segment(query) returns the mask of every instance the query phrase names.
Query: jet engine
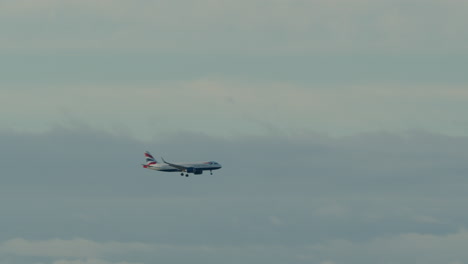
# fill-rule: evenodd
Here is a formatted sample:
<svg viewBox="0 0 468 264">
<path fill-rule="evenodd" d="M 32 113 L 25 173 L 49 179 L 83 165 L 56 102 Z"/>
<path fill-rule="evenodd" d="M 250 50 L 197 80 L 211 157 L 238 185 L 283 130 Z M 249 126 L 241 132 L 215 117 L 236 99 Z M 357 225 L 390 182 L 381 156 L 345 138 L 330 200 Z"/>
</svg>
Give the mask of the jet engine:
<svg viewBox="0 0 468 264">
<path fill-rule="evenodd" d="M 187 173 L 192 173 L 198 175 L 203 173 L 203 170 L 202 169 L 194 168 L 188 168 L 187 171 Z"/>
</svg>

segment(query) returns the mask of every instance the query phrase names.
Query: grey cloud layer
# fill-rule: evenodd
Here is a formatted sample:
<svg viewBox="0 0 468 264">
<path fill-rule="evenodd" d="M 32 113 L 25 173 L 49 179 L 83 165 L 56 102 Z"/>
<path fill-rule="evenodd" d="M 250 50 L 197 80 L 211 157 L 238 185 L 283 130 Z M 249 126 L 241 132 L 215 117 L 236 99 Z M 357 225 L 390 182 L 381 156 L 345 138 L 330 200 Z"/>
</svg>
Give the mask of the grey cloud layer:
<svg viewBox="0 0 468 264">
<path fill-rule="evenodd" d="M 0 92 L 0 121 L 5 129 L 15 129 L 21 131 L 44 131 L 57 124 L 72 127 L 81 124 L 119 134 L 123 133 L 132 134 L 140 138 L 151 139 L 153 135 L 152 131 L 171 133 L 186 129 L 216 135 L 229 135 L 294 134 L 299 131 L 308 130 L 324 132 L 342 136 L 367 131 L 404 131 L 415 128 L 453 135 L 465 135 L 468 130 L 465 116 L 457 114 L 464 111 L 468 95 L 463 85 L 445 83 L 412 85 L 408 84 L 328 84 L 312 83 L 306 84 L 293 81 L 263 81 L 204 78 L 187 81 L 154 81 L 148 84 L 86 84 L 72 85 L 73 80 L 64 81 L 64 84 L 50 84 L 6 85 Z"/>
<path fill-rule="evenodd" d="M 152 130 L 170 133 L 187 128 L 197 132 L 210 131 L 213 135 L 264 134 L 275 130 L 290 133 L 306 129 L 342 135 L 378 130 L 401 131 L 415 128 L 453 135 L 465 135 L 468 130 L 466 118 L 458 113 L 465 112 L 467 54 L 466 50 L 467 6 L 463 1 L 393 1 L 389 0 L 321 1 L 227 1 L 202 0 L 198 1 L 110 1 L 0 0 L 0 57 L 0 106 L 2 127 L 22 131 L 44 131 L 57 124 L 65 124 L 71 120 L 84 120 L 92 127 L 109 131 L 126 131 L 146 140 Z"/>
<path fill-rule="evenodd" d="M 2 25 L 17 24 L 15 28 L 4 26 L 8 37 L 2 38 L 6 50 L 86 50 L 93 49 L 120 50 L 139 49 L 193 53 L 202 52 L 260 52 L 270 54 L 279 52 L 300 54 L 313 51 L 383 51 L 388 52 L 403 51 L 411 53 L 415 51 L 443 52 L 450 49 L 462 52 L 466 51 L 466 34 L 467 22 L 464 15 L 468 7 L 463 1 L 374 1 L 366 0 L 344 1 L 326 1 L 322 0 L 308 1 L 297 0 L 291 1 L 214 1 L 210 0 L 196 1 L 101 1 L 97 3 L 93 1 L 11 1 L 2 1 Z M 35 41 L 24 41 L 26 37 Z"/>
<path fill-rule="evenodd" d="M 0 141 L 4 150 L 1 154 L 2 180 L 0 203 L 3 211 L 0 223 L 3 227 L 0 259 L 15 264 L 61 261 L 99 263 L 153 263 L 155 259 L 168 263 L 182 263 L 190 259 L 196 263 L 216 263 L 227 258 L 227 263 L 249 262 L 266 263 L 375 263 L 380 259 L 402 263 L 468 262 L 465 251 L 457 245 L 466 238 L 465 224 L 468 216 L 462 208 L 466 203 L 466 165 L 468 140 L 463 137 L 456 138 L 417 132 L 401 135 L 379 133 L 340 138 L 308 134 L 294 137 L 279 136 L 226 139 L 191 133 L 160 137 L 157 142 L 146 143 L 95 131 L 57 129 L 49 133 L 33 134 L 1 133 Z M 143 170 L 140 166 L 143 150 L 150 150 L 158 157 L 162 155 L 169 160 L 218 160 L 225 167 L 213 175 L 203 175 L 189 178 Z"/>
<path fill-rule="evenodd" d="M 141 259 L 159 256 L 183 255 L 188 256 L 198 255 L 209 261 L 226 261 L 226 263 L 238 263 L 238 261 L 258 261 L 262 263 L 283 263 L 279 260 L 291 263 L 379 263 L 383 262 L 412 263 L 464 263 L 468 257 L 464 249 L 464 244 L 468 237 L 466 229 L 455 233 L 441 236 L 415 234 L 413 233 L 374 239 L 367 242 L 354 242 L 346 240 L 336 240 L 320 244 L 301 246 L 290 246 L 284 245 L 278 246 L 260 245 L 228 246 L 210 245 L 192 246 L 140 243 L 124 243 L 110 242 L 100 243 L 84 239 L 32 241 L 21 239 L 9 240 L 0 245 L 0 252 L 22 257 L 26 256 L 70 259 L 68 260 L 55 260 L 53 264 L 64 263 L 85 264 L 134 264 L 129 262 L 120 262 L 109 261 L 103 259 L 114 259 L 118 256 L 122 257 L 137 256 Z M 172 261 L 170 263 L 180 263 Z"/>
</svg>

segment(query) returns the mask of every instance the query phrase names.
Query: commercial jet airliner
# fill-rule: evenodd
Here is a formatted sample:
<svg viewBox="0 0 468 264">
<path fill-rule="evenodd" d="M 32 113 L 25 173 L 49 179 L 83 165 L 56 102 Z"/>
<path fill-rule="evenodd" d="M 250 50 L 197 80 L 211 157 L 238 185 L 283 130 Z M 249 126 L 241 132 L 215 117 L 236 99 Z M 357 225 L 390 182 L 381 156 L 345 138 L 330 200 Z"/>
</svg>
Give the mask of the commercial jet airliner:
<svg viewBox="0 0 468 264">
<path fill-rule="evenodd" d="M 211 175 L 213 170 L 221 169 L 219 168 L 223 167 L 218 163 L 214 161 L 203 162 L 195 163 L 171 163 L 167 162 L 162 158 L 163 163 L 158 163 L 154 157 L 147 151 L 145 153 L 146 160 L 146 164 L 142 164 L 143 168 L 160 171 L 169 172 L 180 172 L 180 175 L 188 177 L 189 175 L 188 173 L 198 174 L 202 174 L 204 170 L 209 170 Z"/>
</svg>

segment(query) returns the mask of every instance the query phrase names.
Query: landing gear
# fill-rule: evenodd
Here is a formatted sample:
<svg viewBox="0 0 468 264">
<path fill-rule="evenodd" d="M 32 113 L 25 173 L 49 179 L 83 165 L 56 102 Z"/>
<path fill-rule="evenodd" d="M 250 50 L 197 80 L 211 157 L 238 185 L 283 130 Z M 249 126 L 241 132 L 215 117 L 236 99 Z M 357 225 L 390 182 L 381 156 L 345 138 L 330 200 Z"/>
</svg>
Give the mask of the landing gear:
<svg viewBox="0 0 468 264">
<path fill-rule="evenodd" d="M 212 171 L 210 169 L 210 175 L 213 175 Z"/>
<path fill-rule="evenodd" d="M 186 177 L 190 176 L 188 175 L 190 174 L 185 174 Z"/>
<path fill-rule="evenodd" d="M 182 176 L 184 176 L 184 173 L 179 174 Z"/>
</svg>

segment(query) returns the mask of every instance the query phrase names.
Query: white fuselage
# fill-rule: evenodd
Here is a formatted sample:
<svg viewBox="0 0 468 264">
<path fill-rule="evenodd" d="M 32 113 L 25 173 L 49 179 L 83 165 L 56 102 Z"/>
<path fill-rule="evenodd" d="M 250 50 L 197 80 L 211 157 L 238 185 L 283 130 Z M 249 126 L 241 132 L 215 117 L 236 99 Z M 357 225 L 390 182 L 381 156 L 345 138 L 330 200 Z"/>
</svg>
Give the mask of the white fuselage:
<svg viewBox="0 0 468 264">
<path fill-rule="evenodd" d="M 207 170 L 211 171 L 212 170 L 216 170 L 221 168 L 221 164 L 214 162 L 201 162 L 199 163 L 173 163 L 175 164 L 189 168 L 191 168 L 204 171 Z M 149 169 L 160 171 L 171 172 L 178 172 L 185 171 L 167 164 L 161 163 L 156 163 L 158 164 L 154 164 L 147 167 Z"/>
<path fill-rule="evenodd" d="M 189 173 L 198 174 L 202 174 L 204 171 L 209 170 L 211 175 L 213 170 L 221 169 L 219 168 L 223 167 L 218 163 L 214 161 L 203 162 L 183 163 L 171 163 L 166 161 L 161 157 L 163 163 L 158 163 L 156 159 L 147 151 L 145 153 L 146 160 L 146 164 L 142 164 L 143 167 L 148 169 L 167 172 L 181 172 L 181 175 L 188 177 Z"/>
</svg>

